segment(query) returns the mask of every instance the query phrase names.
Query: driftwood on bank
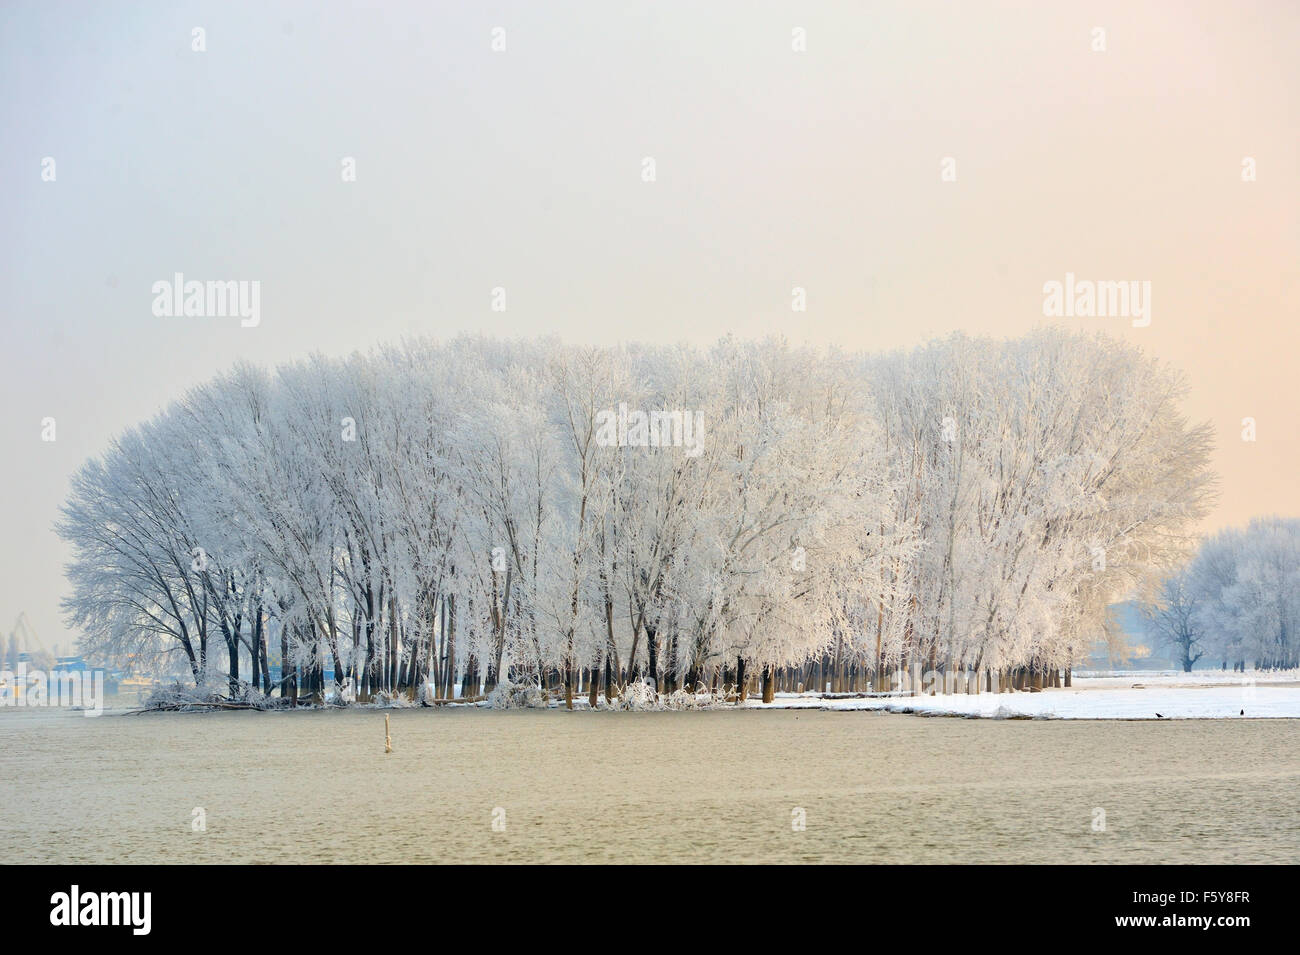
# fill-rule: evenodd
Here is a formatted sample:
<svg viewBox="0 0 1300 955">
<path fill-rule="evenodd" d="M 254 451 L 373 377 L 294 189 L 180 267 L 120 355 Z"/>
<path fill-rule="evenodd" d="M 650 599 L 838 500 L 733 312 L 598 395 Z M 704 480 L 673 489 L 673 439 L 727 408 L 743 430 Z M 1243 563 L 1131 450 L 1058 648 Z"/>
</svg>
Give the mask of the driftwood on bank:
<svg viewBox="0 0 1300 955">
<path fill-rule="evenodd" d="M 484 695 L 476 695 L 478 696 L 464 697 L 454 699 L 446 698 L 429 698 L 421 701 L 422 706 L 428 706 L 454 704 L 469 704 L 481 702 L 488 698 Z"/>
<path fill-rule="evenodd" d="M 367 703 L 339 703 L 335 702 L 313 703 L 303 699 L 294 704 L 289 701 L 279 702 L 278 697 L 272 705 L 256 704 L 244 701 L 220 700 L 196 700 L 160 702 L 127 711 L 121 715 L 138 715 L 150 713 L 214 710 L 237 710 L 268 711 L 320 709 L 388 708 Z M 475 704 L 485 701 L 487 697 L 482 695 L 452 699 L 425 699 L 418 704 L 425 707 L 452 704 Z"/>
<path fill-rule="evenodd" d="M 271 707 L 257 706 L 247 702 L 231 701 L 192 701 L 188 702 L 160 703 L 129 711 L 125 715 L 137 715 L 158 712 L 192 711 L 206 709 L 241 710 L 255 710 L 278 709 L 283 707 Z"/>
</svg>

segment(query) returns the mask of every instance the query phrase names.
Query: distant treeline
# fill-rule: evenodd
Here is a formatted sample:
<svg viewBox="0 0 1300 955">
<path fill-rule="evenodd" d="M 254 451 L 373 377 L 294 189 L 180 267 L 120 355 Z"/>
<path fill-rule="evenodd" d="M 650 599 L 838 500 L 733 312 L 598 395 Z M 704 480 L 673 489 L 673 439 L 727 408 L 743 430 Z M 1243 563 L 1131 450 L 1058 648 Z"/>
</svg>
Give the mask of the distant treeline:
<svg viewBox="0 0 1300 955">
<path fill-rule="evenodd" d="M 1253 520 L 1246 529 L 1227 529 L 1207 539 L 1192 562 L 1164 580 L 1156 599 L 1145 608 L 1148 627 L 1160 642 L 1175 652 L 1179 664 L 1187 672 L 1202 658 L 1225 669 L 1232 662 L 1234 670 L 1245 670 L 1247 661 L 1262 669 L 1300 667 L 1300 520 L 1274 517 Z"/>
</svg>

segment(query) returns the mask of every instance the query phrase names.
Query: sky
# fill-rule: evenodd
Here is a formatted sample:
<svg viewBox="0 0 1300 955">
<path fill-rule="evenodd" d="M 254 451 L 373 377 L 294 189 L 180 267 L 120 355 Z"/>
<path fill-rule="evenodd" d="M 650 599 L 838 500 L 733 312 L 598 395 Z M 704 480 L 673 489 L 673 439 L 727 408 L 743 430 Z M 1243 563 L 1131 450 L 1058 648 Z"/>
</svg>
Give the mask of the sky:
<svg viewBox="0 0 1300 955">
<path fill-rule="evenodd" d="M 73 3 L 42 0 L 0 6 L 0 447 L 6 449 L 0 500 L 0 635 L 23 610 L 46 648 L 71 645 L 59 611 L 67 549 L 51 531 L 72 473 L 114 437 L 238 359 L 272 366 L 317 351 L 337 356 L 409 335 L 555 335 L 572 342 L 687 341 L 705 345 L 727 334 L 875 351 L 908 347 L 953 332 L 1008 337 L 1046 323 L 1113 334 L 1186 372 L 1189 417 L 1214 423 L 1222 494 L 1205 531 L 1268 514 L 1297 515 L 1296 348 L 1300 293 L 1300 5 L 1286 2 L 956 3 L 635 2 L 411 3 Z M 260 282 L 260 319 L 155 315 L 153 284 L 173 277 Z M 1136 327 L 1128 316 L 1045 317 L 1044 283 L 1077 280 L 1150 282 L 1150 323 Z M 794 288 L 805 289 L 807 311 L 792 310 Z M 1242 440 L 1243 418 L 1254 418 L 1255 441 Z M 505 311 L 493 310 L 495 288 L 505 289 Z"/>
</svg>

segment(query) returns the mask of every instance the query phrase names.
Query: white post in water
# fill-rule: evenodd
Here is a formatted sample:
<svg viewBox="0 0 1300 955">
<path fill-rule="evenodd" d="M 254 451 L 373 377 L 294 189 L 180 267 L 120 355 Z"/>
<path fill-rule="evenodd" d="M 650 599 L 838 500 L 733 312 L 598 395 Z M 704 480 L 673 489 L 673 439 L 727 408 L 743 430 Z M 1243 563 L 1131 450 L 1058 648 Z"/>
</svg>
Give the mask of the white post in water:
<svg viewBox="0 0 1300 955">
<path fill-rule="evenodd" d="M 385 743 L 385 753 L 389 755 L 392 751 L 392 748 L 389 721 L 389 715 L 385 713 L 385 734 L 386 738 Z"/>
</svg>

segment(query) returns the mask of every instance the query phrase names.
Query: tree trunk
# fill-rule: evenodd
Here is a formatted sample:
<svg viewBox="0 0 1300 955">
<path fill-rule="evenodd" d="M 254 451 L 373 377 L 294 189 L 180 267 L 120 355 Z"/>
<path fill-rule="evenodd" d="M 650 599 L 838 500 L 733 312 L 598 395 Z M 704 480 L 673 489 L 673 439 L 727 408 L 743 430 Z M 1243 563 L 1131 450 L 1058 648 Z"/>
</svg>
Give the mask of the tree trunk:
<svg viewBox="0 0 1300 955">
<path fill-rule="evenodd" d="M 607 643 L 604 660 L 604 691 L 607 704 L 613 701 L 613 669 L 617 661 L 617 649 L 614 636 L 613 613 L 613 600 L 607 589 L 604 598 L 607 638 Z"/>
<path fill-rule="evenodd" d="M 645 627 L 647 638 L 647 645 L 649 676 L 652 685 L 657 695 L 659 688 L 659 682 L 657 658 L 657 641 L 656 636 L 657 628 L 647 623 Z"/>
<path fill-rule="evenodd" d="M 456 609 L 455 594 L 450 594 L 444 602 L 446 630 L 446 658 L 443 662 L 444 676 L 444 698 L 454 699 L 456 695 Z M 471 695 L 462 685 L 461 696 L 477 695 L 477 687 L 475 686 Z"/>
<path fill-rule="evenodd" d="M 285 699 L 289 696 L 290 677 L 289 640 L 288 627 L 281 622 L 281 676 L 279 692 L 281 699 Z"/>
<path fill-rule="evenodd" d="M 262 625 L 262 615 L 261 606 L 255 608 L 250 644 L 251 685 L 254 690 L 261 690 L 259 655 Z"/>
</svg>

